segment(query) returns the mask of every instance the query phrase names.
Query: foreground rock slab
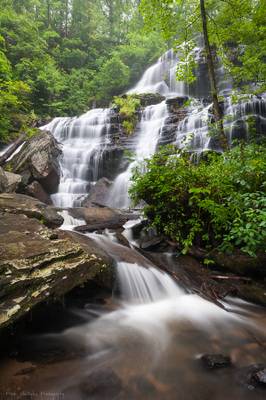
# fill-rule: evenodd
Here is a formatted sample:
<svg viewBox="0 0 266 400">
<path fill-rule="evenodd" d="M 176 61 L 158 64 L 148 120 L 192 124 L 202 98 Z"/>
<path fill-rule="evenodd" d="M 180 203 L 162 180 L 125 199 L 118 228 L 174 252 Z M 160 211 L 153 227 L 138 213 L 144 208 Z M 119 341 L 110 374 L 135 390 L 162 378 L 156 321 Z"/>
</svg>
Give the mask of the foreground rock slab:
<svg viewBox="0 0 266 400">
<path fill-rule="evenodd" d="M 134 220 L 139 218 L 138 214 L 131 213 L 109 208 L 109 207 L 82 207 L 78 208 L 69 208 L 68 211 L 72 217 L 84 220 L 86 224 L 76 227 L 75 230 L 79 232 L 92 232 L 96 230 L 113 229 L 121 228 L 128 220 Z"/>
<path fill-rule="evenodd" d="M 26 195 L 13 193 L 2 193 L 0 196 L 0 211 L 15 214 L 22 214 L 27 216 L 31 218 L 35 218 L 39 220 L 43 224 L 49 227 L 58 227 L 62 225 L 64 221 L 62 216 L 60 216 L 54 208 L 46 205 L 38 200 Z"/>
<path fill-rule="evenodd" d="M 87 238 L 80 241 L 80 235 L 49 229 L 36 219 L 21 213 L 15 213 L 4 211 L 0 209 L 0 330 L 9 325 L 32 310 L 36 304 L 60 297 L 74 288 L 88 281 L 93 280 L 102 275 L 110 276 L 112 269 L 112 261 L 97 246 L 94 242 Z"/>
</svg>

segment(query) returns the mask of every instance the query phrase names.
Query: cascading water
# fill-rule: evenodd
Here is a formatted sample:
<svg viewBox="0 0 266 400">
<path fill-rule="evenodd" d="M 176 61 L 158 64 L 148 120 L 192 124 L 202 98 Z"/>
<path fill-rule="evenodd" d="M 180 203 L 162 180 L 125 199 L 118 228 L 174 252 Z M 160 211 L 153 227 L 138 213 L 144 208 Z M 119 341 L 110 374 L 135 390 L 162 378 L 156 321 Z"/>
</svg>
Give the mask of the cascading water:
<svg viewBox="0 0 266 400">
<path fill-rule="evenodd" d="M 61 162 L 62 175 L 57 193 L 52 196 L 52 200 L 56 206 L 63 207 L 79 206 L 83 198 L 87 193 L 89 188 L 89 184 L 94 182 L 99 179 L 98 173 L 102 155 L 109 139 L 108 135 L 110 124 L 109 117 L 110 109 L 93 109 L 78 118 L 57 118 L 47 125 L 41 128 L 51 131 L 59 142 L 63 144 L 63 156 Z"/>
<path fill-rule="evenodd" d="M 135 146 L 135 161 L 130 164 L 125 172 L 121 173 L 116 179 L 113 184 L 106 202 L 110 206 L 118 208 L 128 208 L 130 205 L 130 200 L 128 195 L 128 191 L 133 170 L 140 162 L 154 154 L 164 122 L 167 116 L 167 109 L 165 101 L 157 105 L 146 107 L 142 115 L 141 121 L 138 128 L 139 132 Z"/>
<path fill-rule="evenodd" d="M 176 79 L 176 66 L 178 62 L 178 58 L 175 52 L 171 48 L 159 58 L 157 62 L 146 70 L 140 80 L 134 88 L 128 91 L 129 94 L 138 93 L 158 93 L 162 95 L 169 96 L 170 94 L 177 95 L 184 95 L 187 90 L 187 86 L 182 82 L 178 82 Z"/>
<path fill-rule="evenodd" d="M 249 131 L 255 131 L 256 135 L 266 133 L 266 95 L 259 96 L 261 97 L 251 96 L 238 100 L 234 105 L 230 97 L 226 97 L 224 101 L 224 127 L 230 146 L 235 139 L 247 139 Z M 218 143 L 211 136 L 209 130 L 209 125 L 212 118 L 212 103 L 206 106 L 200 100 L 194 100 L 189 108 L 188 115 L 178 124 L 176 132 L 176 143 L 179 148 L 185 147 L 197 154 L 205 150 L 221 150 Z"/>
<path fill-rule="evenodd" d="M 171 135 L 167 133 L 167 119 L 169 112 L 166 100 L 156 105 L 146 107 L 142 112 L 141 119 L 137 126 L 136 131 L 127 141 L 131 143 L 128 148 L 135 154 L 135 161 L 130 163 L 125 169 L 126 161 L 119 161 L 122 172 L 117 175 L 119 166 L 115 166 L 116 176 L 107 196 L 103 202 L 109 206 L 121 208 L 128 208 L 130 204 L 128 192 L 132 171 L 137 164 L 154 153 L 158 144 L 170 143 L 175 142 L 180 148 L 185 147 L 197 154 L 210 149 L 220 151 L 219 142 L 210 136 L 209 124 L 212 119 L 212 106 L 208 100 L 209 90 L 206 67 L 201 47 L 194 49 L 198 65 L 196 73 L 196 82 L 189 86 L 181 82 L 177 82 L 175 74 L 178 58 L 177 54 L 172 50 L 167 51 L 156 63 L 147 69 L 138 83 L 129 93 L 158 93 L 168 98 L 190 96 L 191 105 L 186 108 L 186 114 L 173 126 Z M 107 167 L 103 167 L 103 157 L 110 141 L 111 120 L 112 110 L 94 109 L 78 118 L 57 118 L 43 128 L 51 131 L 59 142 L 63 145 L 63 156 L 61 161 L 62 175 L 58 191 L 52 198 L 54 204 L 61 207 L 80 206 L 84 197 L 89 191 L 93 184 L 100 178 L 108 175 Z M 230 142 L 236 138 L 245 136 L 250 125 L 249 117 L 254 116 L 257 131 L 265 132 L 266 126 L 265 98 L 252 98 L 233 105 L 229 97 L 225 97 L 224 111 L 225 117 L 225 131 Z M 231 80 L 227 78 L 223 68 L 220 64 L 217 68 L 218 85 L 220 92 L 226 95 L 231 92 Z"/>
<path fill-rule="evenodd" d="M 250 390 L 242 387 L 235 381 L 233 368 L 206 372 L 198 359 L 204 353 L 221 353 L 231 354 L 236 367 L 245 365 L 245 357 L 246 347 L 250 349 L 249 360 L 255 354 L 257 362 L 264 362 L 265 358 L 257 343 L 264 340 L 263 331 L 263 323 L 255 329 L 254 318 L 256 309 L 249 310 L 250 305 L 244 302 L 229 299 L 224 303 L 228 311 L 221 308 L 195 294 L 188 293 L 177 285 L 169 275 L 159 270 L 149 261 L 135 251 L 115 243 L 102 235 L 90 234 L 91 238 L 102 244 L 104 249 L 117 260 L 118 285 L 121 295 L 118 305 L 108 312 L 89 304 L 82 309 L 72 311 L 72 315 L 82 319 L 82 323 L 57 333 L 47 334 L 42 337 L 42 344 L 60 353 L 60 346 L 68 349 L 70 357 L 55 363 L 44 365 L 31 376 L 30 389 L 48 392 L 63 393 L 65 400 L 81 399 L 110 400 L 120 399 L 159 400 L 163 399 L 172 400 L 181 398 L 185 400 L 207 399 L 210 392 L 215 400 L 232 399 L 250 400 Z M 253 391 L 253 400 L 263 400 L 259 392 Z M 254 354 L 254 345 L 250 340 L 256 336 L 257 341 Z M 31 348 L 37 337 L 30 337 Z M 126 251 L 130 261 L 123 260 Z"/>
</svg>

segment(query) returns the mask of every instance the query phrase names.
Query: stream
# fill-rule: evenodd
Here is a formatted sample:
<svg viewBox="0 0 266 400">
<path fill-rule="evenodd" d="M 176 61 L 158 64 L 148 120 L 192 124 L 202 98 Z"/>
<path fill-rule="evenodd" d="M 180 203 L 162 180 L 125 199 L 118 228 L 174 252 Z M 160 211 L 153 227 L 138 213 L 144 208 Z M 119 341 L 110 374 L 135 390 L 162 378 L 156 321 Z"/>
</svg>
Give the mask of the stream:
<svg viewBox="0 0 266 400">
<path fill-rule="evenodd" d="M 252 386 L 247 380 L 248 373 L 247 366 L 266 363 L 266 337 L 265 333 L 266 317 L 264 309 L 235 298 L 226 298 L 223 302 L 224 309 L 177 285 L 169 275 L 159 269 L 134 249 L 124 247 L 107 234 L 87 234 L 98 243 L 116 260 L 117 286 L 112 296 L 101 293 L 85 292 L 81 298 L 78 292 L 63 309 L 49 311 L 49 307 L 39 315 L 31 331 L 23 335 L 19 342 L 19 358 L 6 362 L 4 373 L 0 378 L 0 386 L 13 375 L 12 386 L 15 392 L 19 389 L 21 399 L 55 399 L 62 398 L 71 400 L 94 399 L 196 399 L 203 400 L 211 397 L 218 400 L 229 399 L 265 399 L 265 389 Z M 207 369 L 201 358 L 205 354 L 221 354 L 230 357 L 232 364 L 222 368 Z M 65 229 L 72 229 L 74 220 L 66 217 Z"/>
<path fill-rule="evenodd" d="M 266 364 L 266 314 L 264 309 L 236 298 L 227 297 L 222 301 L 223 308 L 203 298 L 175 282 L 170 275 L 160 269 L 138 251 L 131 240 L 131 224 L 125 227 L 124 235 L 131 241 L 131 248 L 118 244 L 113 231 L 86 234 L 96 242 L 116 261 L 116 283 L 112 294 L 90 290 L 81 293 L 77 289 L 64 308 L 43 311 L 29 332 L 24 333 L 18 344 L 19 357 L 2 361 L 5 367 L 0 377 L 0 387 L 14 388 L 13 394 L 8 388 L 4 398 L 86 400 L 122 399 L 155 400 L 236 400 L 265 399 L 265 389 L 252 384 L 249 378 L 251 364 Z M 110 149 L 112 109 L 95 109 L 77 118 L 57 118 L 43 128 L 51 131 L 62 146 L 63 155 L 61 161 L 62 175 L 58 191 L 52 198 L 54 205 L 64 209 L 81 206 L 89 190 L 105 173 L 105 152 Z M 125 209 L 130 207 L 128 189 L 133 168 L 145 158 L 150 157 L 158 147 L 169 113 L 165 100 L 159 104 L 147 106 L 143 111 L 135 133 L 130 141 L 130 148 L 135 154 L 134 160 L 123 164 L 112 183 L 106 201 L 107 206 Z M 161 57 L 143 76 L 130 93 L 160 93 L 168 98 L 191 95 L 186 85 L 172 78 L 178 59 L 171 50 Z M 178 124 L 174 141 L 181 147 L 186 140 L 196 153 L 212 148 L 213 144 L 208 136 L 208 116 L 210 104 L 205 105 L 194 95 L 189 114 Z M 227 99 L 226 111 L 235 117 L 228 130 L 230 137 L 234 136 L 235 123 L 241 113 L 245 124 L 245 115 L 263 115 L 265 108 L 264 100 L 250 99 L 239 110 Z M 214 355 L 230 356 L 231 364 L 226 360 L 223 368 L 207 368 L 202 355 Z M 85 222 L 70 217 L 67 211 L 62 211 L 65 221 L 62 229 L 71 230 Z M 228 91 L 229 85 L 221 72 L 221 82 Z M 166 262 L 171 264 L 171 254 L 162 254 Z M 15 373 L 22 369 L 26 370 L 25 374 Z M 205 85 L 201 81 L 201 92 Z"/>
</svg>

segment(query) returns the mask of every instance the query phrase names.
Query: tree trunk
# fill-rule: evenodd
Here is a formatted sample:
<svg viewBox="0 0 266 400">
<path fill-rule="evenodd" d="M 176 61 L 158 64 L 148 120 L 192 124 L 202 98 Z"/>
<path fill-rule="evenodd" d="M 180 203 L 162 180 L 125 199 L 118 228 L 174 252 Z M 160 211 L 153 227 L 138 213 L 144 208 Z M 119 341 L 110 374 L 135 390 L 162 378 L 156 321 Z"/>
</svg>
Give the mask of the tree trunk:
<svg viewBox="0 0 266 400">
<path fill-rule="evenodd" d="M 113 0 L 111 0 L 108 2 L 109 14 L 109 22 L 110 32 L 110 36 L 111 40 L 113 40 L 114 32 L 114 7 Z"/>
<path fill-rule="evenodd" d="M 69 4 L 68 0 L 65 0 L 65 37 L 69 36 L 68 35 L 68 20 L 69 8 Z"/>
<path fill-rule="evenodd" d="M 47 27 L 49 27 L 51 22 L 51 7 L 50 0 L 47 0 Z"/>
<path fill-rule="evenodd" d="M 204 45 L 206 54 L 208 70 L 209 77 L 211 89 L 212 98 L 213 102 L 213 106 L 215 121 L 218 127 L 219 131 L 219 138 L 220 144 L 223 150 L 228 149 L 228 143 L 227 138 L 224 131 L 223 120 L 223 115 L 220 106 L 218 98 L 218 94 L 214 64 L 213 57 L 209 40 L 208 31 L 207 19 L 205 5 L 205 0 L 200 0 L 200 4 L 202 24 L 204 40 Z"/>
</svg>

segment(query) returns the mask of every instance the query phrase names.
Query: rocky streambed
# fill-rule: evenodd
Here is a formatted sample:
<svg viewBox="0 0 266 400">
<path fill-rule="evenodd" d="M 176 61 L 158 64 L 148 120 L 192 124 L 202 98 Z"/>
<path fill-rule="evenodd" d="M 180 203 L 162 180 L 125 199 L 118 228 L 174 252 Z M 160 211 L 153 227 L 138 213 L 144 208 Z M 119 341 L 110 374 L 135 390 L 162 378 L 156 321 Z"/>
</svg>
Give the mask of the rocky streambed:
<svg viewBox="0 0 266 400">
<path fill-rule="evenodd" d="M 22 144 L 15 155 L 0 168 L 0 336 L 1 353 L 0 394 L 8 398 L 31 398 L 102 399 L 206 399 L 211 396 L 215 399 L 260 399 L 265 397 L 265 366 L 266 362 L 265 313 L 266 296 L 264 266 L 265 258 L 259 257 L 253 261 L 240 254 L 229 256 L 214 253 L 215 266 L 208 268 L 203 265 L 204 254 L 201 249 L 192 249 L 191 256 L 180 256 L 177 246 L 147 227 L 137 212 L 116 210 L 105 206 L 104 198 L 111 185 L 113 162 L 119 158 L 103 158 L 108 164 L 109 176 L 98 180 L 80 206 L 63 209 L 52 206 L 51 197 L 57 192 L 61 174 L 59 160 L 62 150 L 60 145 L 49 132 L 44 131 Z M 161 143 L 167 143 L 184 113 L 176 101 L 168 101 L 169 115 L 160 137 Z M 130 140 L 122 135 L 120 119 L 112 120 L 113 131 L 118 132 L 120 147 L 129 147 Z M 260 265 L 262 273 L 256 277 L 251 261 Z M 106 154 L 117 146 L 113 143 Z"/>
</svg>

